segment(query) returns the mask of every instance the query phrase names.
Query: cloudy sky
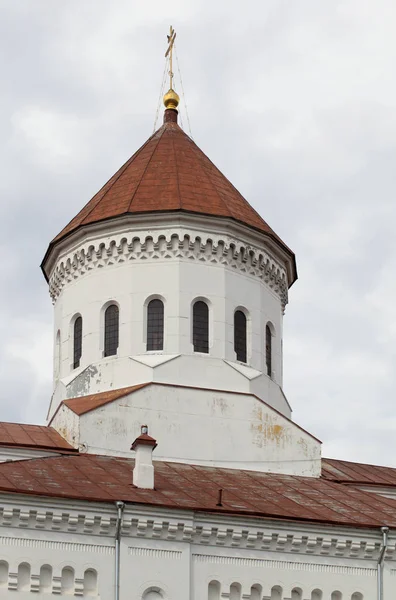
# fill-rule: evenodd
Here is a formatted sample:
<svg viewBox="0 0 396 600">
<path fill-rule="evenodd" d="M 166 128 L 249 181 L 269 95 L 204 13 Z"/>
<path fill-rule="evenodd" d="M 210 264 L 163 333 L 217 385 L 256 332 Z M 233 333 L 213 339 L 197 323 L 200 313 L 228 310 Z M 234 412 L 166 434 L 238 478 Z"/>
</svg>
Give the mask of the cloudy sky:
<svg viewBox="0 0 396 600">
<path fill-rule="evenodd" d="M 177 48 L 194 139 L 296 253 L 300 278 L 291 290 L 285 318 L 285 391 L 294 409 L 294 419 L 324 441 L 325 456 L 396 465 L 396 79 L 393 72 L 396 62 L 396 5 L 393 0 L 249 0 L 243 7 L 234 0 L 181 0 L 165 1 L 108 0 L 0 0 L 0 199 L 2 210 L 0 224 L 0 420 L 43 423 L 51 392 L 52 348 L 52 307 L 39 266 L 48 243 L 131 154 L 152 134 L 164 64 L 165 35 L 171 22 L 177 31 Z"/>
</svg>

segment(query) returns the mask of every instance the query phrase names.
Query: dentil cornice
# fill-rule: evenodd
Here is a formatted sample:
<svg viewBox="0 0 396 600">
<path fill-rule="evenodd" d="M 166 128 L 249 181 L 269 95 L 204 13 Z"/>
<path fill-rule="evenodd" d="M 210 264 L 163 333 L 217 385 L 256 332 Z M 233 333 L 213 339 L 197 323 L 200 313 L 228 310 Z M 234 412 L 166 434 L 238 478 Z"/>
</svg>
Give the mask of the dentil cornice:
<svg viewBox="0 0 396 600">
<path fill-rule="evenodd" d="M 364 560 L 377 560 L 381 544 L 380 531 L 377 536 L 373 530 L 336 528 L 319 524 L 314 526 L 302 523 L 284 523 L 280 526 L 273 522 L 263 522 L 257 525 L 259 519 L 245 520 L 243 524 L 236 519 L 222 515 L 217 519 L 215 515 L 205 517 L 192 512 L 158 510 L 154 512 L 138 506 L 127 506 L 122 521 L 122 536 L 150 541 L 183 542 L 194 544 L 202 547 L 201 555 L 214 552 L 216 548 L 228 548 L 228 555 L 234 549 L 239 551 L 243 549 L 293 555 L 357 559 Z M 82 534 L 98 536 L 98 545 L 110 548 L 109 539 L 114 538 L 116 523 L 116 510 L 111 511 L 107 505 L 92 511 L 87 507 L 84 512 L 83 506 L 68 509 L 65 500 L 62 506 L 47 507 L 37 498 L 37 505 L 31 506 L 11 502 L 0 506 L 0 536 L 3 545 L 26 545 L 29 539 L 40 539 L 40 532 L 45 531 L 57 534 Z M 390 538 L 386 556 L 387 560 L 392 560 L 396 555 L 396 538 Z M 19 542 L 15 529 L 25 530 Z M 14 534 L 8 533 L 9 528 L 13 528 Z M 63 537 L 64 543 L 68 543 L 67 537 Z M 132 545 L 139 545 L 137 541 Z"/>
<path fill-rule="evenodd" d="M 109 267 L 130 261 L 151 260 L 175 260 L 198 261 L 211 265 L 217 265 L 236 270 L 243 274 L 261 279 L 279 296 L 283 310 L 288 302 L 288 284 L 286 270 L 282 265 L 257 245 L 244 243 L 236 238 L 226 235 L 208 235 L 208 233 L 178 228 L 169 228 L 163 231 L 130 233 L 126 235 L 105 236 L 83 244 L 62 257 L 55 266 L 49 281 L 49 287 L 51 298 L 55 303 L 64 286 L 96 268 Z"/>
</svg>

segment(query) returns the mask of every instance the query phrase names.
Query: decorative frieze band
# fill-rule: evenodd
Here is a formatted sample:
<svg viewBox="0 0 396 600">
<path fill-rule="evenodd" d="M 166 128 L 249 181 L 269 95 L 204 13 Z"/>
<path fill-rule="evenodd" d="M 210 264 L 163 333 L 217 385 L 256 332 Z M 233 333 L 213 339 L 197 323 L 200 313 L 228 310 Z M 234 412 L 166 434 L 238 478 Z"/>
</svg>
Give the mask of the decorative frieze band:
<svg viewBox="0 0 396 600">
<path fill-rule="evenodd" d="M 175 560 L 180 560 L 182 556 L 182 551 L 177 551 L 165 549 L 146 548 L 140 547 L 128 547 L 128 554 L 134 556 L 144 557 L 154 559 L 152 558 L 164 560 L 168 559 Z"/>
<path fill-rule="evenodd" d="M 327 556 L 338 558 L 349 558 L 377 560 L 381 542 L 379 534 L 378 539 L 353 534 L 340 536 L 319 534 L 304 534 L 292 530 L 281 532 L 267 528 L 247 527 L 242 528 L 230 526 L 202 525 L 191 520 L 163 518 L 155 519 L 139 517 L 130 517 L 125 513 L 122 524 L 122 536 L 136 538 L 193 543 L 209 547 L 222 547 L 288 553 L 296 555 Z M 0 543 L 9 544 L 53 544 L 54 549 L 65 548 L 64 544 L 76 544 L 75 550 L 84 549 L 88 551 L 112 554 L 112 544 L 90 546 L 73 542 L 38 541 L 33 533 L 37 529 L 67 534 L 72 533 L 114 537 L 116 525 L 116 515 L 88 514 L 49 510 L 23 510 L 16 508 L 2 508 L 0 512 L 0 526 L 7 527 L 28 529 L 32 531 L 32 540 L 25 536 L 21 542 L 17 536 L 0 538 Z M 386 555 L 387 560 L 392 559 L 396 550 L 394 541 L 390 541 Z M 142 550 L 131 545 L 131 552 L 141 552 Z"/>
<path fill-rule="evenodd" d="M 54 541 L 30 538 L 24 538 L 2 536 L 0 539 L 0 547 L 18 547 L 38 549 L 55 550 L 74 552 L 91 553 L 96 553 L 104 555 L 114 555 L 114 545 L 110 546 L 99 544 L 88 544 L 64 541 Z"/>
<path fill-rule="evenodd" d="M 242 273 L 260 278 L 280 297 L 284 309 L 288 301 L 288 283 L 285 269 L 262 249 L 251 245 L 244 244 L 237 240 L 226 236 L 206 238 L 191 232 L 176 233 L 166 232 L 155 237 L 144 235 L 118 239 L 99 241 L 86 247 L 81 248 L 58 263 L 50 279 L 49 288 L 51 297 L 54 303 L 66 284 L 78 278 L 93 269 L 138 260 L 168 260 L 173 259 L 194 260 L 215 265 L 221 265 L 231 269 L 235 269 Z"/>
<path fill-rule="evenodd" d="M 291 571 L 314 572 L 319 573 L 340 574 L 369 577 L 376 576 L 376 569 L 372 568 L 366 568 L 344 565 L 333 565 L 307 562 L 303 563 L 301 562 L 258 559 L 200 554 L 192 554 L 193 562 L 212 564 L 229 565 L 237 567 L 249 567 L 263 569 L 275 569 L 288 572 Z"/>
</svg>

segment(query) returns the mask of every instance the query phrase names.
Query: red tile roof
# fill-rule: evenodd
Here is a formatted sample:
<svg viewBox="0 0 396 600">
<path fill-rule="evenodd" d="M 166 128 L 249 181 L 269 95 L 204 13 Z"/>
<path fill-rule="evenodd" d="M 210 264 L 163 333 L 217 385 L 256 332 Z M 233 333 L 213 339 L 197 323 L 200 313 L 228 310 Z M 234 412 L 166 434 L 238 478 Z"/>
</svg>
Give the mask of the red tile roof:
<svg viewBox="0 0 396 600">
<path fill-rule="evenodd" d="M 396 527 L 396 501 L 327 480 L 217 468 L 165 462 L 155 462 L 155 490 L 136 489 L 132 484 L 133 459 L 81 454 L 0 464 L 0 490 L 8 492 L 92 501 L 111 502 L 118 500 L 134 503 L 172 508 L 307 521 L 353 526 L 378 527 L 382 525 Z M 217 506 L 219 489 L 223 490 L 221 507 Z"/>
<path fill-rule="evenodd" d="M 71 451 L 75 452 L 75 449 L 65 440 L 61 436 L 54 428 L 45 426 L 20 424 L 4 422 L 0 422 L 0 446 L 13 447 L 21 447 L 39 449 L 47 449 L 61 451 Z"/>
<path fill-rule="evenodd" d="M 94 394 L 64 400 L 63 403 L 75 413 L 80 416 L 113 401 L 145 387 L 150 384 L 148 383 L 141 384 Z"/>
<path fill-rule="evenodd" d="M 396 486 L 396 468 L 379 466 L 325 458 L 322 461 L 322 477 L 325 479 L 345 483 L 357 484 L 380 485 L 385 487 L 392 486 Z"/>
<path fill-rule="evenodd" d="M 221 217 L 227 217 L 243 223 L 272 237 L 294 260 L 294 255 L 261 217 L 209 159 L 175 122 L 166 122 L 115 174 L 55 238 L 49 247 L 82 226 L 124 215 L 164 211 L 183 211 Z"/>
</svg>

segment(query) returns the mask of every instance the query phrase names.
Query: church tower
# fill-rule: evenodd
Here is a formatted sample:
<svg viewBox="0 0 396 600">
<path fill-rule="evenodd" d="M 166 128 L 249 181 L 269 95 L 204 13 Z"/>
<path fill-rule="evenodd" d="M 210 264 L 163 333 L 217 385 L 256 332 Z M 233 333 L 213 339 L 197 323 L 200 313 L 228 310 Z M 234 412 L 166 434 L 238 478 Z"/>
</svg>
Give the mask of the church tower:
<svg viewBox="0 0 396 600">
<path fill-rule="evenodd" d="M 159 443 L 155 458 L 211 465 L 317 476 L 320 469 L 320 443 L 290 420 L 292 410 L 282 391 L 282 321 L 290 287 L 296 279 L 295 255 L 178 125 L 178 94 L 174 91 L 171 72 L 170 90 L 164 95 L 164 123 L 50 243 L 42 264 L 54 306 L 54 389 L 47 420 L 73 445 L 98 453 L 130 456 L 130 445 L 144 422 Z M 172 38 L 168 50 L 172 56 Z"/>
</svg>

